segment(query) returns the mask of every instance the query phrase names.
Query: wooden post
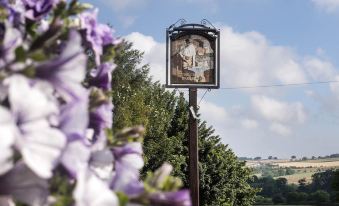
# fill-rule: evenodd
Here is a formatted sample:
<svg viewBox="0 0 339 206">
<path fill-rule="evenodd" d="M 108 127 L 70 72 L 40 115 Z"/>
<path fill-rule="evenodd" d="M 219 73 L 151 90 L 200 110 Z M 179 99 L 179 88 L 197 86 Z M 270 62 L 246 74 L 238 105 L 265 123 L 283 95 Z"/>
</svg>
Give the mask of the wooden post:
<svg viewBox="0 0 339 206">
<path fill-rule="evenodd" d="M 192 201 L 192 206 L 199 206 L 199 178 L 198 157 L 198 132 L 197 121 L 191 111 L 190 110 L 189 123 L 189 182 Z M 195 113 L 197 110 L 197 88 L 190 88 L 189 91 L 189 107 L 192 108 L 192 106 Z"/>
</svg>

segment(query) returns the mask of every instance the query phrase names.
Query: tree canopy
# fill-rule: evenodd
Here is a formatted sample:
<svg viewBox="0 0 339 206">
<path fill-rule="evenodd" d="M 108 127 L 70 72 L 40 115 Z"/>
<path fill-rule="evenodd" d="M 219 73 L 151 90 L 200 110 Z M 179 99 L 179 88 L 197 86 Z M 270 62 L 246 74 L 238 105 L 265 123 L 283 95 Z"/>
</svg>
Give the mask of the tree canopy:
<svg viewBox="0 0 339 206">
<path fill-rule="evenodd" d="M 173 165 L 174 169 L 174 175 L 181 178 L 185 187 L 188 187 L 188 142 L 187 138 L 188 126 L 188 102 L 184 99 L 184 94 L 173 91 L 166 90 L 159 82 L 154 82 L 150 77 L 148 65 L 139 66 L 143 57 L 140 51 L 132 49 L 131 44 L 124 42 L 117 50 L 115 62 L 117 66 L 114 72 L 112 83 L 113 90 L 112 94 L 113 104 L 115 104 L 113 122 L 115 122 L 113 130 L 118 130 L 124 127 L 141 124 L 145 126 L 146 132 L 144 139 L 145 165 L 142 176 L 146 177 L 146 171 L 154 170 L 160 166 L 163 162 L 167 162 Z M 239 205 L 244 206 L 251 205 L 254 201 L 257 190 L 252 188 L 249 184 L 251 177 L 251 173 L 250 169 L 246 168 L 243 162 L 238 161 L 236 156 L 228 146 L 222 143 L 220 137 L 216 135 L 213 127 L 208 125 L 207 121 L 199 121 L 199 157 L 200 179 L 200 189 L 201 205 Z"/>
</svg>

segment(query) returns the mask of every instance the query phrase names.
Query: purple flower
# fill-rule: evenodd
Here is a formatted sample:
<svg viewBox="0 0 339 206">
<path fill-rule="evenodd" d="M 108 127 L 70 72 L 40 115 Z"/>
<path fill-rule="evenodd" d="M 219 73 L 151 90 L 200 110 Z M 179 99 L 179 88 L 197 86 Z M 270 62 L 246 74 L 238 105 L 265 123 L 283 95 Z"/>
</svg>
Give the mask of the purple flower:
<svg viewBox="0 0 339 206">
<path fill-rule="evenodd" d="M 191 200 L 189 190 L 180 190 L 182 191 L 172 192 L 167 192 L 161 193 L 161 192 L 151 195 L 150 199 L 151 203 L 152 206 L 191 206 Z"/>
<path fill-rule="evenodd" d="M 86 131 L 89 123 L 88 102 L 88 91 L 83 88 L 79 88 L 79 92 L 78 95 L 81 96 L 81 99 L 75 100 L 69 103 L 65 104 L 61 106 L 60 123 L 59 128 L 65 133 L 69 140 L 76 138 L 85 140 L 86 135 Z"/>
<path fill-rule="evenodd" d="M 100 179 L 89 170 L 87 170 L 79 173 L 77 177 L 77 182 L 76 187 L 74 191 L 73 196 L 77 206 L 91 206 L 95 205 L 106 206 L 118 206 L 119 202 L 118 198 L 109 188 L 107 184 Z"/>
<path fill-rule="evenodd" d="M 19 28 L 20 24 L 20 23 L 24 23 L 24 16 L 21 14 L 24 13 L 24 7 L 21 1 L 17 1 L 9 3 L 8 0 L 1 0 L 0 3 L 0 7 L 6 8 L 8 16 L 7 19 L 15 28 Z"/>
<path fill-rule="evenodd" d="M 105 132 L 104 129 L 113 127 L 112 126 L 113 110 L 113 105 L 111 101 L 110 99 L 107 103 L 104 103 L 97 107 L 93 109 L 92 110 L 90 113 L 90 117 L 89 128 L 92 128 L 94 131 L 94 141 L 96 141 L 100 135 L 104 135 L 103 133 Z"/>
<path fill-rule="evenodd" d="M 15 146 L 21 153 L 21 154 L 26 165 L 42 178 L 50 178 L 52 175 L 52 171 L 56 165 L 66 142 L 66 138 L 62 132 L 51 126 L 55 116 L 59 112 L 54 100 L 50 100 L 42 91 L 35 87 L 33 82 L 20 75 L 14 75 L 7 79 L 4 84 L 8 85 L 8 97 L 11 108 L 11 112 L 16 123 L 16 127 L 19 132 L 16 137 Z"/>
<path fill-rule="evenodd" d="M 115 159 L 115 175 L 111 184 L 111 188 L 115 191 L 125 192 L 124 193 L 130 196 L 136 196 L 141 194 L 144 190 L 143 184 L 139 178 L 139 170 L 143 167 L 142 148 L 141 143 L 133 142 L 135 143 L 130 143 L 123 146 L 114 148 L 113 151 Z"/>
<path fill-rule="evenodd" d="M 4 38 L 2 43 L 0 46 L 0 70 L 15 59 L 15 50 L 21 43 L 22 45 L 22 37 L 20 31 L 15 28 L 11 26 L 9 22 L 6 22 L 4 25 Z"/>
<path fill-rule="evenodd" d="M 13 167 L 13 163 L 11 159 L 13 154 L 12 148 L 14 144 L 16 136 L 17 131 L 15 127 L 15 124 L 14 119 L 12 115 L 9 110 L 1 106 L 0 107 L 0 132 L 1 130 L 0 137 L 0 166 L 1 164 L 0 171 L 0 176 L 8 171 Z"/>
<path fill-rule="evenodd" d="M 95 151 L 92 153 L 89 165 L 90 165 L 90 168 L 93 172 L 95 174 L 101 179 L 106 182 L 109 182 L 112 178 L 113 174 L 114 162 L 114 158 L 112 152 L 108 149 L 103 149 L 105 150 Z"/>
<path fill-rule="evenodd" d="M 152 182 L 151 181 L 151 185 L 157 188 L 162 188 L 167 178 L 170 174 L 173 169 L 173 168 L 170 164 L 166 163 L 164 163 L 159 169 L 155 171 L 154 176 L 154 178 Z"/>
<path fill-rule="evenodd" d="M 144 164 L 144 162 L 142 156 L 142 146 L 140 142 L 131 142 L 133 143 L 128 143 L 123 146 L 119 147 L 114 147 L 113 149 L 113 153 L 116 160 L 116 162 L 125 167 L 134 170 L 138 170 L 142 168 Z"/>
<path fill-rule="evenodd" d="M 92 86 L 94 86 L 102 89 L 106 91 L 111 89 L 111 86 L 112 72 L 114 69 L 115 65 L 108 63 L 104 63 L 100 65 L 95 69 L 92 69 L 90 73 L 89 85 Z"/>
<path fill-rule="evenodd" d="M 22 0 L 26 8 L 26 17 L 32 20 L 39 20 L 48 14 L 55 5 L 59 3 L 60 0 Z"/>
<path fill-rule="evenodd" d="M 81 83 L 85 79 L 87 58 L 83 51 L 81 44 L 81 39 L 79 34 L 75 31 L 71 31 L 69 37 L 67 44 L 59 57 L 41 64 L 36 67 L 36 77 L 49 81 L 57 90 L 58 92 L 66 102 L 70 102 L 76 99 L 82 99 L 87 98 L 80 95 L 85 94 L 84 89 Z"/>
<path fill-rule="evenodd" d="M 67 145 L 62 155 L 61 161 L 63 165 L 68 170 L 70 174 L 73 178 L 77 177 L 78 173 L 87 170 L 90 157 L 91 153 L 90 147 L 86 145 L 82 139 L 76 139 L 71 141 L 67 144 Z"/>
<path fill-rule="evenodd" d="M 109 26 L 102 24 L 98 24 L 97 21 L 97 16 L 98 10 L 96 9 L 90 12 L 84 12 L 79 15 L 81 27 L 85 32 L 86 39 L 91 46 L 94 52 L 95 56 L 95 61 L 98 66 L 100 63 L 100 56 L 102 55 L 103 51 L 103 46 L 105 46 L 109 44 L 113 44 L 116 40 L 114 38 L 112 34 L 112 30 Z"/>
<path fill-rule="evenodd" d="M 47 198 L 49 194 L 48 189 L 48 185 L 46 180 L 40 178 L 26 166 L 23 162 L 19 162 L 10 172 L 5 175 L 0 177 L 0 195 L 10 196 L 23 203 L 30 205 L 45 205 L 47 201 Z"/>
</svg>

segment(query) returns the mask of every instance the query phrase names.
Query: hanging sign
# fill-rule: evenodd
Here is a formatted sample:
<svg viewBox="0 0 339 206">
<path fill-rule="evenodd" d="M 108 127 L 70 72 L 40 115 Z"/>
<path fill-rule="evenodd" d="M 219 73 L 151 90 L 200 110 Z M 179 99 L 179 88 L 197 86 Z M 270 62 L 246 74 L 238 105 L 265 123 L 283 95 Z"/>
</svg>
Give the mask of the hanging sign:
<svg viewBox="0 0 339 206">
<path fill-rule="evenodd" d="M 166 54 L 167 55 L 166 62 L 167 62 L 166 69 L 166 86 L 172 88 L 188 88 L 192 87 L 199 88 L 220 88 L 220 33 L 216 28 L 206 26 L 206 21 L 205 24 L 183 24 L 177 27 L 173 25 L 166 30 L 167 35 Z"/>
</svg>

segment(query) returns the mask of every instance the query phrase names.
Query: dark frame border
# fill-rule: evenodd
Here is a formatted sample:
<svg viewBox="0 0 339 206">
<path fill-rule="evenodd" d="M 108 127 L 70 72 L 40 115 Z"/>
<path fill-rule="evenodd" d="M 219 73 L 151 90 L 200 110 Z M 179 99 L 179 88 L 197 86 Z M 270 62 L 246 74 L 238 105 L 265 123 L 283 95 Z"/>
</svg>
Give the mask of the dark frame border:
<svg viewBox="0 0 339 206">
<path fill-rule="evenodd" d="M 170 27 L 166 29 L 166 88 L 197 88 L 216 89 L 220 88 L 220 30 L 214 28 L 208 27 L 203 24 L 183 24 L 177 27 L 175 24 L 170 26 Z M 171 84 L 170 75 L 170 50 L 169 52 L 171 41 L 184 35 L 197 35 L 202 36 L 206 38 L 215 40 L 215 46 L 216 50 L 215 59 L 215 79 L 213 84 Z"/>
</svg>

